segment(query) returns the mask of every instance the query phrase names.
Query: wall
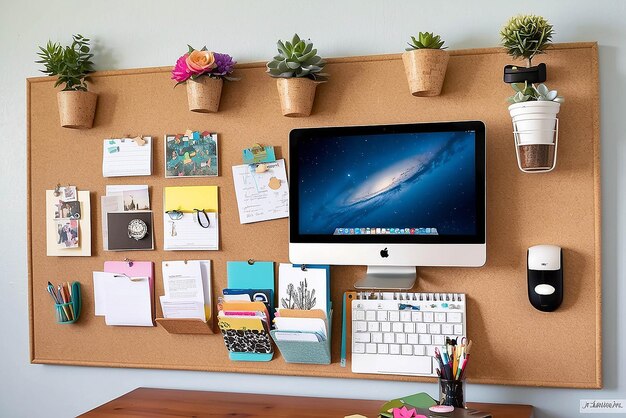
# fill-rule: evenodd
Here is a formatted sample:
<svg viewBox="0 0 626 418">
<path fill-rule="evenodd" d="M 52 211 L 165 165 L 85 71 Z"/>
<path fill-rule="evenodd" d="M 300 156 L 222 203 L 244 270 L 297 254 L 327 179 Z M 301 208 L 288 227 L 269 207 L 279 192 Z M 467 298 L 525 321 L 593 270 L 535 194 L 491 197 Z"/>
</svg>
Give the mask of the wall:
<svg viewBox="0 0 626 418">
<path fill-rule="evenodd" d="M 320 0 L 307 5 L 284 1 L 180 2 L 111 0 L 104 2 L 31 0 L 9 3 L 3 0 L 0 18 L 0 136 L 3 148 L 0 184 L 5 204 L 0 230 L 1 299 L 0 314 L 4 324 L 4 336 L 0 340 L 0 416 L 18 417 L 64 417 L 79 414 L 139 386 L 318 396 L 386 399 L 418 391 L 435 392 L 435 384 L 422 384 L 191 372 L 68 367 L 29 365 L 26 240 L 26 153 L 25 78 L 37 75 L 38 66 L 34 64 L 36 47 L 50 39 L 67 43 L 72 32 L 91 37 L 96 47 L 98 70 L 171 65 L 189 44 L 231 53 L 241 62 L 264 60 L 273 56 L 275 39 L 297 33 L 313 39 L 324 57 L 401 52 L 408 37 L 421 29 L 441 33 L 452 49 L 497 46 L 498 30 L 511 14 L 534 13 L 545 16 L 556 26 L 555 42 L 598 41 L 600 48 L 603 218 L 604 326 L 604 389 L 600 391 L 469 385 L 470 400 L 534 404 L 539 417 L 578 416 L 579 399 L 626 399 L 626 361 L 618 346 L 626 346 L 625 311 L 626 287 L 623 282 L 626 227 L 626 198 L 622 191 L 626 185 L 626 144 L 619 121 L 626 106 L 626 48 L 621 45 L 626 36 L 626 4 L 618 1 L 588 2 L 579 6 L 565 0 L 552 1 L 526 0 L 521 7 L 498 1 L 452 1 L 433 3 L 394 0 L 382 2 Z M 586 344 L 573 338 L 556 344 Z"/>
</svg>

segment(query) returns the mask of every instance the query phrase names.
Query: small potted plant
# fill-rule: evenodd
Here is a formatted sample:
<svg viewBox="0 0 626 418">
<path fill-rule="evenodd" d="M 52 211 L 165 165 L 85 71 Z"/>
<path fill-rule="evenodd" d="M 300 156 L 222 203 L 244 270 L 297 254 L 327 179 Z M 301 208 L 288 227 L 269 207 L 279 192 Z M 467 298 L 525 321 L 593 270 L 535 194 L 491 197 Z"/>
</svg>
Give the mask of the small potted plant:
<svg viewBox="0 0 626 418">
<path fill-rule="evenodd" d="M 555 90 L 551 91 L 543 84 L 532 83 L 527 80 L 520 83 L 511 83 L 515 94 L 508 99 L 511 104 L 508 109 L 512 118 L 518 165 L 523 172 L 542 172 L 551 171 L 556 165 L 558 130 L 558 123 L 557 114 L 564 99 Z M 526 60 L 527 69 L 538 68 L 532 66 L 532 60 L 535 55 L 540 54 L 550 45 L 553 32 L 553 28 L 543 17 L 531 15 L 522 15 L 511 18 L 505 27 L 501 29 L 502 44 L 513 58 L 522 58 Z M 515 74 L 511 73 L 515 77 L 528 77 L 531 81 L 537 78 L 536 74 L 521 71 Z M 511 68 L 516 71 L 516 66 Z"/>
<path fill-rule="evenodd" d="M 449 59 L 449 55 L 444 46 L 445 41 L 441 40 L 440 36 L 433 33 L 425 32 L 419 32 L 417 40 L 413 35 L 408 43 L 409 47 L 402 55 L 405 71 L 411 94 L 415 96 L 423 97 L 438 96 L 441 92 Z"/>
<path fill-rule="evenodd" d="M 214 113 L 218 111 L 220 102 L 223 80 L 234 81 L 238 79 L 230 76 L 236 63 L 230 55 L 226 54 L 208 51 L 206 46 L 199 51 L 188 45 L 189 49 L 187 53 L 179 57 L 172 71 L 172 78 L 177 82 L 175 86 L 186 82 L 189 111 L 204 113 Z"/>
<path fill-rule="evenodd" d="M 325 81 L 327 74 L 321 73 L 326 63 L 317 54 L 317 49 L 314 49 L 312 41 L 301 39 L 296 33 L 290 42 L 277 41 L 278 53 L 267 65 L 267 73 L 272 77 L 277 79 L 277 86 L 283 115 L 290 117 L 301 117 L 310 115 L 315 96 L 317 84 Z"/>
<path fill-rule="evenodd" d="M 88 129 L 92 127 L 97 101 L 97 94 L 87 90 L 86 79 L 89 73 L 94 71 L 91 59 L 94 55 L 90 53 L 89 39 L 78 34 L 73 36 L 72 45 L 63 47 L 58 43 L 48 42 L 45 48 L 40 46 L 38 55 L 41 59 L 35 62 L 44 65 L 45 69 L 40 71 L 50 76 L 58 76 L 54 87 L 65 84 L 64 88 L 56 94 L 60 118 L 61 127 L 80 129 Z"/>
</svg>

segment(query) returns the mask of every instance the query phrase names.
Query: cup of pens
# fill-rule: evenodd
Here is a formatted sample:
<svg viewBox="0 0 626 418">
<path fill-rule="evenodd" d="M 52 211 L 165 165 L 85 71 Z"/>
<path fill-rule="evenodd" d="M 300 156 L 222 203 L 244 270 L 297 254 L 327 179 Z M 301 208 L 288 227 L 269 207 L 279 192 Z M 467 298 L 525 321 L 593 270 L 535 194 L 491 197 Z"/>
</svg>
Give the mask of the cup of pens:
<svg viewBox="0 0 626 418">
<path fill-rule="evenodd" d="M 81 305 L 81 301 L 80 282 L 75 282 L 71 283 L 65 282 L 55 287 L 52 283 L 48 282 L 47 289 L 55 304 L 56 316 L 57 323 L 62 324 L 71 324 L 77 321 L 80 317 Z"/>
<path fill-rule="evenodd" d="M 466 369 L 469 359 L 472 342 L 464 337 L 459 341 L 455 338 L 446 338 L 446 344 L 441 351 L 435 347 L 435 358 L 439 366 L 437 373 L 439 377 L 439 404 L 442 405 L 452 406 L 456 408 L 465 408 L 465 375 Z"/>
</svg>

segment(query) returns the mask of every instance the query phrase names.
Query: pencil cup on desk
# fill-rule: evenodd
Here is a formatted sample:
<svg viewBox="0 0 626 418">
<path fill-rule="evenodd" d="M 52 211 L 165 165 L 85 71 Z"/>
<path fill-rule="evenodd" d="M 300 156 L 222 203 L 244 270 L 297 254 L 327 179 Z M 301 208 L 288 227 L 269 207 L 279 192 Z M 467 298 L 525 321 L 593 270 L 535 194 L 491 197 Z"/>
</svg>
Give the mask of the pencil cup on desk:
<svg viewBox="0 0 626 418">
<path fill-rule="evenodd" d="M 440 378 L 439 381 L 439 405 L 445 405 L 452 406 L 456 408 L 465 408 L 464 393 L 465 395 L 465 380 L 464 378 L 457 380 L 451 380 Z"/>
</svg>

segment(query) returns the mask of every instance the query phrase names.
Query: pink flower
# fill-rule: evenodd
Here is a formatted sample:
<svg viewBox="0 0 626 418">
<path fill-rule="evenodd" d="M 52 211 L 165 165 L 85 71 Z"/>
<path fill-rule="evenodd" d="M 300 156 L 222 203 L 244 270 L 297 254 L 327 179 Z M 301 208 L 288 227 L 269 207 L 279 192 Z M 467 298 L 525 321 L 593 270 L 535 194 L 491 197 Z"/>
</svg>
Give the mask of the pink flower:
<svg viewBox="0 0 626 418">
<path fill-rule="evenodd" d="M 192 76 L 192 73 L 188 66 L 186 60 L 189 54 L 185 54 L 178 59 L 172 71 L 172 77 L 170 77 L 179 83 L 184 82 Z"/>
<path fill-rule="evenodd" d="M 393 408 L 393 417 L 396 418 L 427 418 L 426 416 L 419 414 L 417 414 L 416 409 L 409 409 L 408 410 L 406 406 L 401 407 L 403 408 Z"/>
</svg>

